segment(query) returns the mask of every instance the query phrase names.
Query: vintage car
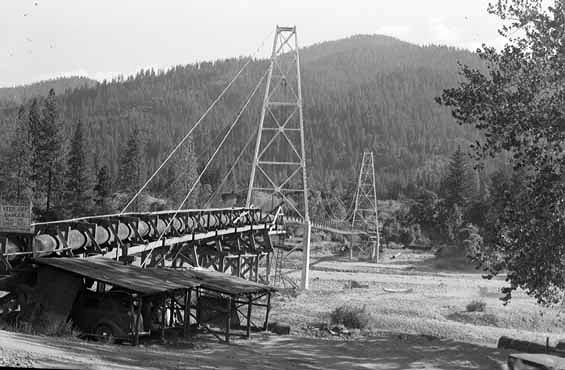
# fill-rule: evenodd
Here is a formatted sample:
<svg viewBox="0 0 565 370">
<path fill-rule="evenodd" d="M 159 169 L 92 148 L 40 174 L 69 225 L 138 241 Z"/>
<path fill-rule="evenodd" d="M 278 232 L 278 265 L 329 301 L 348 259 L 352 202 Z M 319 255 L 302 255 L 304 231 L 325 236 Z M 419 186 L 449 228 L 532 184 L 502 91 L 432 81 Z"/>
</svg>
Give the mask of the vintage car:
<svg viewBox="0 0 565 370">
<path fill-rule="evenodd" d="M 143 315 L 137 315 L 141 301 L 136 295 L 129 292 L 118 290 L 113 290 L 105 292 L 95 292 L 85 289 L 80 292 L 73 306 L 71 318 L 75 326 L 85 334 L 108 342 L 113 342 L 117 340 L 128 340 L 132 338 L 135 333 L 134 329 L 137 321 L 139 335 L 148 335 L 150 331 L 144 331 L 144 324 Z"/>
</svg>

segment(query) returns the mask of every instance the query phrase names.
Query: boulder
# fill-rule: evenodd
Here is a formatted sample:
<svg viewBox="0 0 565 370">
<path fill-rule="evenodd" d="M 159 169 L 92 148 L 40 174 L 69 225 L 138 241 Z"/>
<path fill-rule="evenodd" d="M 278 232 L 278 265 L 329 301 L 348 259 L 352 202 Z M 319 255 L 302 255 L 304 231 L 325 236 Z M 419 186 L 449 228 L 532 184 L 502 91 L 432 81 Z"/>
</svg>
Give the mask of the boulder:
<svg viewBox="0 0 565 370">
<path fill-rule="evenodd" d="M 290 334 L 290 325 L 285 323 L 273 322 L 268 324 L 268 330 L 276 334 L 281 335 L 286 335 Z"/>
</svg>

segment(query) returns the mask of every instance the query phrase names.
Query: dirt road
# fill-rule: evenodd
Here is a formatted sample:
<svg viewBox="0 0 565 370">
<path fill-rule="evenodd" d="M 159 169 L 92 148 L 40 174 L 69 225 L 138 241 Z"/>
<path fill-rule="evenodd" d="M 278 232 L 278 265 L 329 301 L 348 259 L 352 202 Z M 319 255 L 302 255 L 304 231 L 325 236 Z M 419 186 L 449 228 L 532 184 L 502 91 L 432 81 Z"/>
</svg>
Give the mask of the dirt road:
<svg viewBox="0 0 565 370">
<path fill-rule="evenodd" d="M 222 344 L 212 339 L 202 338 L 192 343 L 142 346 L 138 347 L 102 345 L 66 339 L 33 336 L 0 331 L 0 365 L 9 366 L 97 369 L 303 369 L 385 369 L 390 370 L 413 369 L 439 369 L 452 370 L 475 369 L 504 369 L 503 363 L 507 353 L 495 349 L 476 345 L 431 339 L 420 336 L 388 334 L 351 341 L 257 334 L 251 341 L 237 341 L 230 345 Z"/>
<path fill-rule="evenodd" d="M 310 291 L 277 295 L 273 300 L 272 320 L 290 323 L 292 336 L 279 336 L 272 334 L 255 334 L 252 339 L 235 341 L 230 345 L 219 343 L 216 339 L 198 335 L 195 340 L 172 344 L 147 344 L 136 347 L 124 345 L 105 345 L 74 339 L 43 337 L 0 331 L 0 365 L 9 366 L 103 369 L 371 369 L 393 370 L 414 369 L 441 369 L 448 370 L 481 369 L 490 370 L 505 369 L 504 363 L 508 353 L 494 348 L 500 335 L 524 336 L 544 341 L 547 336 L 553 343 L 560 337 L 563 320 L 558 311 L 540 308 L 528 297 L 519 294 L 510 306 L 503 306 L 498 298 L 502 280 L 484 280 L 477 274 L 430 271 L 426 266 L 411 255 L 377 264 L 321 258 L 313 267 Z M 319 335 L 313 327 L 324 320 L 332 310 L 343 304 L 364 305 L 370 313 L 370 329 L 352 338 Z M 487 303 L 485 312 L 466 312 L 465 305 L 476 298 Z M 383 288 L 410 288 L 408 293 L 388 294 Z M 359 282 L 365 288 L 351 289 L 351 280 Z M 288 273 L 299 276 L 298 271 Z"/>
</svg>

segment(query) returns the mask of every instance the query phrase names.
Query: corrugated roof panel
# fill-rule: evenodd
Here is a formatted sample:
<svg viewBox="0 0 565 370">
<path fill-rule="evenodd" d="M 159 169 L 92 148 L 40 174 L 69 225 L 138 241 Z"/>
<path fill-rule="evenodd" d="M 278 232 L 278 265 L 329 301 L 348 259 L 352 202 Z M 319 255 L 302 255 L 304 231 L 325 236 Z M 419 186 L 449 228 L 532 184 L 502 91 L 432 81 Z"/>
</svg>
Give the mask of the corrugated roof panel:
<svg viewBox="0 0 565 370">
<path fill-rule="evenodd" d="M 257 283 L 238 277 L 215 271 L 195 269 L 175 269 L 177 270 L 169 269 L 157 268 L 164 272 L 167 271 L 183 274 L 187 278 L 192 279 L 198 282 L 202 288 L 208 289 L 231 295 L 240 295 L 271 292 L 276 290 L 272 287 Z"/>
<path fill-rule="evenodd" d="M 33 261 L 37 263 L 47 265 L 97 280 L 144 294 L 153 294 L 173 290 L 200 286 L 207 289 L 231 295 L 240 295 L 262 293 L 274 291 L 272 287 L 252 282 L 242 278 L 214 271 L 194 269 L 176 269 L 156 267 L 152 268 L 142 268 L 132 265 L 126 265 L 108 258 L 76 258 L 66 257 L 52 258 L 38 258 Z"/>
<path fill-rule="evenodd" d="M 153 269 L 143 269 L 139 267 L 130 265 L 125 265 L 112 259 L 102 258 L 82 258 L 63 257 L 59 258 L 41 258 L 33 259 L 36 263 L 49 266 L 70 272 L 119 287 L 131 290 L 143 294 L 154 294 L 178 289 L 191 288 L 199 286 L 197 279 L 190 279 L 187 275 L 182 279 L 157 272 Z"/>
</svg>

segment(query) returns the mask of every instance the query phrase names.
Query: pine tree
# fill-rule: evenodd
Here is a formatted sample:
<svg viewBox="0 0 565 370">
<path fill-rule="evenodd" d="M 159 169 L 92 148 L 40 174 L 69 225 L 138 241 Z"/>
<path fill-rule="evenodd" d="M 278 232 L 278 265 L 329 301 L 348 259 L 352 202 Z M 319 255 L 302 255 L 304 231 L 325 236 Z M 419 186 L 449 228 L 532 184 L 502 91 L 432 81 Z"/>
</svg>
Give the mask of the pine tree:
<svg viewBox="0 0 565 370">
<path fill-rule="evenodd" d="M 70 145 L 70 150 L 68 154 L 67 167 L 65 178 L 65 195 L 67 216 L 74 217 L 84 215 L 92 209 L 92 204 L 91 181 L 85 154 L 84 149 L 84 144 L 83 127 L 81 121 L 78 121 Z"/>
<path fill-rule="evenodd" d="M 7 151 L 2 157 L 2 166 L 5 182 L 2 187 L 4 191 L 3 197 L 8 201 L 27 200 L 31 201 L 32 191 L 30 162 L 31 160 L 31 147 L 29 127 L 25 115 L 26 114 L 25 107 L 22 105 L 19 109 L 16 121 L 16 127 L 11 139 L 9 147 Z"/>
<path fill-rule="evenodd" d="M 34 98 L 30 106 L 28 120 L 31 143 L 31 157 L 30 161 L 31 173 L 33 187 L 34 199 L 39 199 L 40 187 L 38 183 L 40 183 L 42 179 L 43 163 L 39 160 L 40 156 L 38 152 L 38 148 L 40 144 L 39 136 L 39 132 L 41 128 L 41 118 L 39 110 L 39 104 L 36 98 Z"/>
<path fill-rule="evenodd" d="M 109 171 L 108 167 L 105 165 L 98 170 L 97 175 L 97 182 L 94 187 L 95 197 L 95 205 L 98 213 L 105 213 L 109 211 L 108 201 L 111 193 L 111 180 Z"/>
<path fill-rule="evenodd" d="M 127 141 L 125 150 L 123 152 L 120 159 L 119 171 L 117 183 L 117 187 L 119 191 L 130 193 L 136 191 L 140 186 L 140 166 L 141 156 L 139 132 L 137 128 L 134 128 Z"/>
<path fill-rule="evenodd" d="M 32 151 L 31 167 L 32 171 L 32 178 L 35 183 L 35 189 L 34 196 L 39 209 L 44 213 L 42 219 L 52 219 L 56 217 L 56 209 L 59 205 L 59 198 L 62 186 L 61 180 L 62 176 L 60 176 L 63 171 L 61 151 L 62 149 L 62 143 L 58 119 L 58 115 L 56 99 L 54 90 L 52 88 L 43 103 L 42 115 L 40 115 L 37 100 L 34 100 L 30 108 L 29 121 L 31 135 Z M 46 208 L 39 206 L 44 203 Z"/>
<path fill-rule="evenodd" d="M 452 156 L 448 169 L 448 172 L 442 186 L 442 195 L 446 202 L 447 207 L 451 208 L 455 205 L 464 208 L 468 203 L 473 194 L 473 178 L 468 168 L 468 164 L 464 153 L 459 146 Z"/>
</svg>

